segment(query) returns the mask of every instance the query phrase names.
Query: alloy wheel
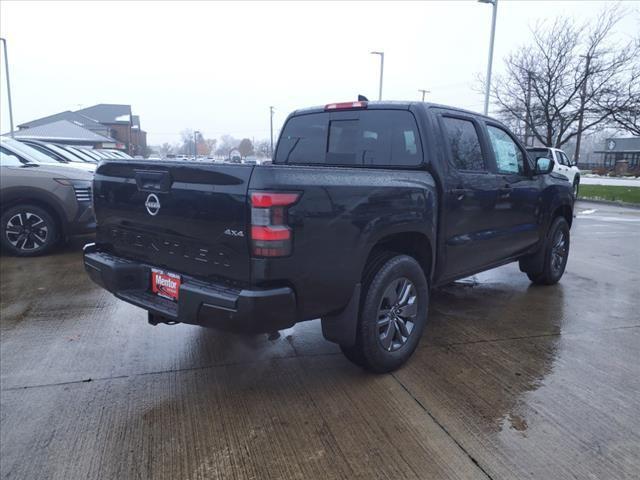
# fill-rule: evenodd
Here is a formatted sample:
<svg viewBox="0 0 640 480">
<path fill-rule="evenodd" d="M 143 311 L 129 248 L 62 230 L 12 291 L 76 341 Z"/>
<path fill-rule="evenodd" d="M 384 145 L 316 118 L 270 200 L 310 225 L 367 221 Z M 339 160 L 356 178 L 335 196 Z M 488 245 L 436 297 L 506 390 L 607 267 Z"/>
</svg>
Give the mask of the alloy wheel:
<svg viewBox="0 0 640 480">
<path fill-rule="evenodd" d="M 567 253 L 567 242 L 565 232 L 559 229 L 555 234 L 552 246 L 551 257 L 551 267 L 556 274 L 561 272 Z"/>
<path fill-rule="evenodd" d="M 19 250 L 26 251 L 32 251 L 42 246 L 46 243 L 49 233 L 49 229 L 44 219 L 34 213 L 28 211 L 24 211 L 14 215 L 10 218 L 5 226 L 5 232 L 7 240 L 12 246 Z"/>
<path fill-rule="evenodd" d="M 395 351 L 401 348 L 407 341 L 414 329 L 416 317 L 418 312 L 417 294 L 415 285 L 408 278 L 400 278 L 392 282 L 384 292 L 378 311 L 377 323 L 378 331 L 378 338 L 381 345 L 386 351 Z"/>
</svg>

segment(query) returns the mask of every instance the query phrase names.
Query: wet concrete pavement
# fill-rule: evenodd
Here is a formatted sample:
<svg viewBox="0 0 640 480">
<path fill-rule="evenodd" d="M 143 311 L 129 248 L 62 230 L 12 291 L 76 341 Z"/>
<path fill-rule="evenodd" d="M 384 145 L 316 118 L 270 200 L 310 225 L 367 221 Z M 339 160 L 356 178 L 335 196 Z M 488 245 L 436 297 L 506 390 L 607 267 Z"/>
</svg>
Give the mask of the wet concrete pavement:
<svg viewBox="0 0 640 480">
<path fill-rule="evenodd" d="M 148 326 L 144 312 L 116 299 L 88 281 L 81 266 L 80 240 L 49 257 L 33 259 L 1 258 L 0 369 L 1 373 L 0 466 L 1 478 L 148 478 L 187 479 L 218 478 L 425 478 L 492 479 L 639 478 L 640 467 L 640 210 L 584 203 L 577 210 L 567 271 L 559 286 L 533 287 L 514 263 L 433 292 L 430 323 L 414 356 L 405 367 L 390 375 L 368 375 L 349 363 L 334 345 L 323 341 L 318 321 L 300 324 L 273 341 L 263 336 L 244 338 L 190 326 Z"/>
</svg>

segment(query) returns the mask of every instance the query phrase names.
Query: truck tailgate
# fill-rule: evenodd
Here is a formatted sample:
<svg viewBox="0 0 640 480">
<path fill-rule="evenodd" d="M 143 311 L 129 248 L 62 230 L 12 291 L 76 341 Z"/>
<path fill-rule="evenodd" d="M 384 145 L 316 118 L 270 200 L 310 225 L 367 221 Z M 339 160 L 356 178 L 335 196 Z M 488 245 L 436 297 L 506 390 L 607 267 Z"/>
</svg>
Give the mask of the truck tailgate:
<svg viewBox="0 0 640 480">
<path fill-rule="evenodd" d="M 205 278 L 228 280 L 247 284 L 250 279 L 250 264 L 247 225 L 247 197 L 248 185 L 253 167 L 245 165 L 215 164 L 201 164 L 186 162 L 110 161 L 99 166 L 94 177 L 94 207 L 98 223 L 97 242 L 110 248 L 117 254 L 145 262 L 178 273 L 184 273 Z"/>
</svg>

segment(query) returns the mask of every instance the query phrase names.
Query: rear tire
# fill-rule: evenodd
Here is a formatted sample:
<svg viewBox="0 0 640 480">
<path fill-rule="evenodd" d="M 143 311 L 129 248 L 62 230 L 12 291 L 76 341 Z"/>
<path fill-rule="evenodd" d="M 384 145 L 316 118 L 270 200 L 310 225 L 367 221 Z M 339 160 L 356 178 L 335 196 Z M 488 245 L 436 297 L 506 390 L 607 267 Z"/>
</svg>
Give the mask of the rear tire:
<svg viewBox="0 0 640 480">
<path fill-rule="evenodd" d="M 376 268 L 371 268 L 372 261 L 368 266 L 365 276 L 363 295 L 359 313 L 355 345 L 347 347 L 341 345 L 341 350 L 350 361 L 372 372 L 383 373 L 395 370 L 407 361 L 417 346 L 427 321 L 429 295 L 427 279 L 419 263 L 411 256 L 386 253 L 374 259 Z"/>
<path fill-rule="evenodd" d="M 52 215 L 40 206 L 29 204 L 15 206 L 8 209 L 2 214 L 0 222 L 2 250 L 18 256 L 35 256 L 47 253 L 54 247 L 59 235 L 59 229 Z"/>
<path fill-rule="evenodd" d="M 533 283 L 543 285 L 552 285 L 557 283 L 561 278 L 565 270 L 568 259 L 570 244 L 570 232 L 568 223 L 564 217 L 556 217 L 552 223 L 543 247 L 542 265 L 540 265 L 536 272 L 526 272 L 528 277 Z"/>
</svg>

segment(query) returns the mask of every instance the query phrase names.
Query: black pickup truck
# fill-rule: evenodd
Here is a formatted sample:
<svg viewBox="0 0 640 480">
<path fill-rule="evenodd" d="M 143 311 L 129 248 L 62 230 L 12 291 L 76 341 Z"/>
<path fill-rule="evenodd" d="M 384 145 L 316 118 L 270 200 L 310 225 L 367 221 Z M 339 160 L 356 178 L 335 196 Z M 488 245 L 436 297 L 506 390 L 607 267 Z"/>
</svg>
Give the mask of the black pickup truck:
<svg viewBox="0 0 640 480">
<path fill-rule="evenodd" d="M 196 162 L 115 160 L 102 163 L 94 174 L 94 206 L 98 224 L 96 243 L 85 246 L 84 261 L 89 277 L 121 299 L 146 309 L 150 324 L 181 322 L 246 333 L 273 332 L 306 320 L 321 318 L 324 337 L 340 345 L 347 358 L 370 371 L 383 372 L 397 368 L 412 354 L 426 325 L 430 289 L 515 260 L 534 283 L 555 284 L 563 274 L 568 257 L 574 198 L 571 186 L 563 176 L 552 173 L 553 160 L 531 157 L 510 131 L 492 118 L 458 109 L 426 103 L 358 101 L 294 111 L 284 123 L 272 165 L 201 164 Z"/>
</svg>

